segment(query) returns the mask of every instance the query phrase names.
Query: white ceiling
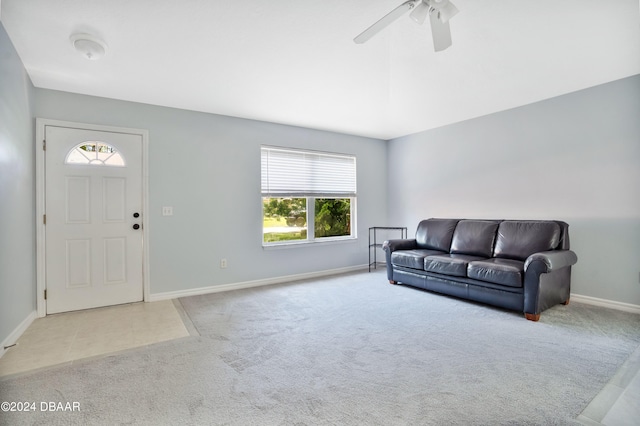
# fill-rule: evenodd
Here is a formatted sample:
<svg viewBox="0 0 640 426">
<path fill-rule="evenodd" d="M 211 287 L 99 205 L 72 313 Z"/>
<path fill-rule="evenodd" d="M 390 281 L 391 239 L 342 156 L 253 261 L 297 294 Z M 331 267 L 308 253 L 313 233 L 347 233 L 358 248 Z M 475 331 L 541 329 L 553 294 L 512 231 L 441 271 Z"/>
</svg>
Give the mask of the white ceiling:
<svg viewBox="0 0 640 426">
<path fill-rule="evenodd" d="M 542 100 L 640 73 L 640 17 L 638 0 L 452 0 L 461 12 L 451 20 L 453 47 L 435 54 L 428 25 L 418 26 L 406 15 L 364 45 L 356 45 L 351 39 L 404 0 L 1 0 L 1 19 L 35 86 L 64 91 L 374 137 L 389 139 Z M 102 38 L 110 48 L 101 61 L 88 61 L 74 51 L 68 37 L 77 32 L 87 32 Z"/>
</svg>

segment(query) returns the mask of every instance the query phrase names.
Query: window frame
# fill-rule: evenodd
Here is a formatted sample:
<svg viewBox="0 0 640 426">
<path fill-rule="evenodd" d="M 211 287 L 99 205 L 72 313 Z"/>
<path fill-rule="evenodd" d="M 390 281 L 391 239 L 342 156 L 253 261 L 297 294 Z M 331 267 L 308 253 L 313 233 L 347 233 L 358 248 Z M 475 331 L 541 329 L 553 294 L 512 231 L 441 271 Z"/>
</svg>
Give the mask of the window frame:
<svg viewBox="0 0 640 426">
<path fill-rule="evenodd" d="M 351 154 L 306 150 L 302 149 L 278 147 L 263 145 L 261 147 L 261 177 L 262 181 L 261 188 L 261 217 L 263 222 L 261 228 L 261 239 L 263 248 L 268 248 L 294 246 L 313 244 L 318 244 L 337 243 L 357 240 L 357 179 L 356 156 Z M 308 193 L 300 194 L 290 193 L 279 195 L 264 192 L 264 150 L 276 150 L 294 152 L 302 154 L 335 156 L 348 158 L 353 161 L 353 193 Z M 265 198 L 306 198 L 306 216 L 307 234 L 306 239 L 266 242 L 264 239 L 265 232 L 264 223 L 264 202 Z M 315 228 L 315 203 L 316 199 L 349 199 L 350 205 L 350 235 L 323 237 L 316 237 Z"/>
<path fill-rule="evenodd" d="M 320 196 L 318 197 L 294 197 L 297 198 L 306 198 L 307 202 L 306 216 L 307 230 L 307 235 L 306 239 L 292 240 L 269 242 L 264 242 L 264 226 L 262 226 L 262 244 L 263 248 L 290 246 L 309 244 L 321 244 L 350 241 L 357 239 L 357 216 L 356 211 L 357 197 L 332 197 Z M 325 237 L 315 237 L 315 202 L 316 198 L 321 199 L 335 199 L 344 198 L 350 200 L 350 213 L 351 223 L 349 235 Z M 264 203 L 261 202 L 261 215 L 263 221 L 264 219 Z M 265 199 L 269 197 L 261 197 L 261 201 Z M 270 197 L 272 198 L 285 198 L 283 197 Z M 310 222 L 314 225 L 309 226 Z"/>
</svg>

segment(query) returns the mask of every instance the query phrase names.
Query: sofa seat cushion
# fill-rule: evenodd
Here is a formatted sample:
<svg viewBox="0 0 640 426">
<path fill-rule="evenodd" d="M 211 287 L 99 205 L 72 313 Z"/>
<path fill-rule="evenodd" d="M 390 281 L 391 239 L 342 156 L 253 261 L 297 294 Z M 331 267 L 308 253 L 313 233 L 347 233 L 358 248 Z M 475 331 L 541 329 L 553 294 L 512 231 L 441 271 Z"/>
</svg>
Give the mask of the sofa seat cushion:
<svg viewBox="0 0 640 426">
<path fill-rule="evenodd" d="M 483 257 L 460 254 L 442 254 L 440 255 L 433 255 L 425 257 L 424 262 L 424 270 L 431 272 L 453 276 L 466 277 L 468 264 L 472 261 L 484 259 Z"/>
<path fill-rule="evenodd" d="M 391 258 L 391 263 L 396 266 L 402 266 L 416 269 L 423 270 L 425 257 L 429 255 L 442 254 L 443 251 L 423 249 L 415 249 L 411 250 L 399 250 L 392 253 Z"/>
<path fill-rule="evenodd" d="M 481 260 L 470 262 L 468 266 L 467 273 L 469 278 L 477 279 L 483 281 L 513 287 L 520 288 L 523 286 L 524 268 L 524 261 L 509 259 L 493 258 L 491 259 Z"/>
</svg>

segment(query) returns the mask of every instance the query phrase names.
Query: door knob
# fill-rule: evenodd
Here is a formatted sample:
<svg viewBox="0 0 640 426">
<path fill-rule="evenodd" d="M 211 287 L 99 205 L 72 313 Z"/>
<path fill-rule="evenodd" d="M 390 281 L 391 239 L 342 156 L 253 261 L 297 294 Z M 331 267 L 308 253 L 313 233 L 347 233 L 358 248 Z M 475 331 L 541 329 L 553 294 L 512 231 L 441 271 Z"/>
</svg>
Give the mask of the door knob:
<svg viewBox="0 0 640 426">
<path fill-rule="evenodd" d="M 134 230 L 136 230 L 140 228 L 140 225 L 138 224 L 134 224 L 133 227 Z"/>
<path fill-rule="evenodd" d="M 134 214 L 133 212 L 133 217 L 136 218 L 137 218 L 141 215 L 137 212 L 135 212 Z"/>
</svg>

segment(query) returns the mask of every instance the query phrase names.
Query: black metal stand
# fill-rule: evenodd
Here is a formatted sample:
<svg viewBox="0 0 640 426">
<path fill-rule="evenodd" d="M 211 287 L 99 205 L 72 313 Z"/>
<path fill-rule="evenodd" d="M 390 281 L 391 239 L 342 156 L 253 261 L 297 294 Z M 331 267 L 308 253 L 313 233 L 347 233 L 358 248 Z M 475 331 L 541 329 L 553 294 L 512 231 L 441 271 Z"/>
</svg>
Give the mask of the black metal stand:
<svg viewBox="0 0 640 426">
<path fill-rule="evenodd" d="M 369 271 L 370 273 L 372 264 L 376 270 L 377 268 L 377 256 L 376 249 L 382 247 L 382 243 L 378 243 L 377 238 L 377 230 L 395 230 L 400 231 L 400 236 L 403 240 L 407 238 L 407 227 L 379 227 L 369 227 Z M 373 250 L 373 256 L 371 255 Z"/>
</svg>

